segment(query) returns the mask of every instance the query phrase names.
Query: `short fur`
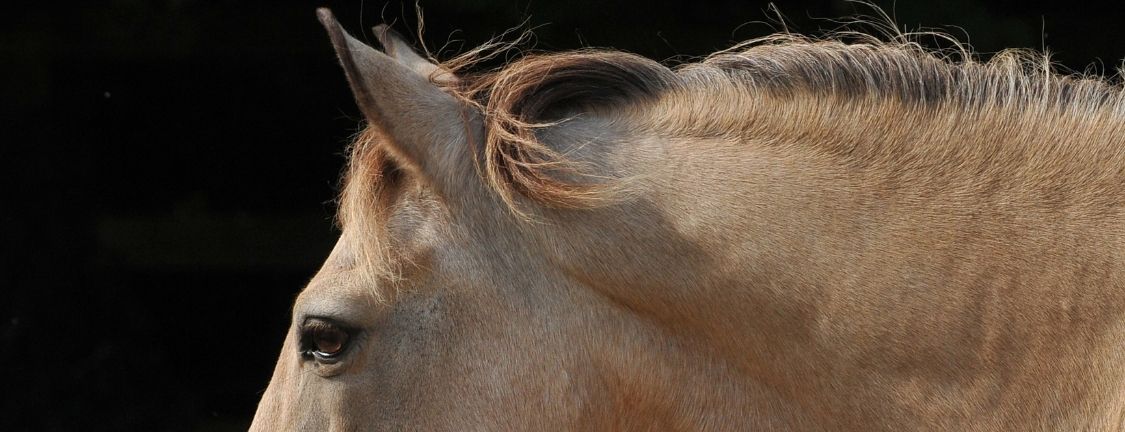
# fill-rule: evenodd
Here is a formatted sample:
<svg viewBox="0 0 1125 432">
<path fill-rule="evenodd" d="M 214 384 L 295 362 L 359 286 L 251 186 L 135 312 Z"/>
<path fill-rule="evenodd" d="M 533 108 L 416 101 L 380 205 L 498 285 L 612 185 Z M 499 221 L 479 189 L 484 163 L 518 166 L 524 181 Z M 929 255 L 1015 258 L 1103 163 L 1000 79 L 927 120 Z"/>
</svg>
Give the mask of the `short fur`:
<svg viewBox="0 0 1125 432">
<path fill-rule="evenodd" d="M 464 72 L 464 60 L 435 65 L 410 52 L 394 32 L 377 29 L 385 54 L 350 38 L 323 9 L 320 14 L 369 126 L 354 145 L 340 205 L 343 232 L 334 251 L 294 304 L 293 323 L 251 430 L 482 430 L 1125 431 L 1125 106 L 1121 89 L 1100 79 L 1057 75 L 1043 56 L 1004 52 L 987 63 L 950 60 L 907 42 L 817 40 L 785 34 L 754 41 L 674 69 L 633 55 L 602 51 L 534 55 L 479 76 Z M 335 361 L 301 353 L 311 344 L 303 326 L 312 318 L 349 328 L 352 342 Z"/>
</svg>

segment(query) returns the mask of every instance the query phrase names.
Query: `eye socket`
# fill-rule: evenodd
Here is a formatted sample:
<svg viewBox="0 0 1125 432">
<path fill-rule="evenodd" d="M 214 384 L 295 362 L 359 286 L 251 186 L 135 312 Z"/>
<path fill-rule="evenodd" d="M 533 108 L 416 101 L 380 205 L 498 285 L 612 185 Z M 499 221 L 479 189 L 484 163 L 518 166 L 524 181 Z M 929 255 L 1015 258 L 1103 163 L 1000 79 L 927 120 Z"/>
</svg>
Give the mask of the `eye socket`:
<svg viewBox="0 0 1125 432">
<path fill-rule="evenodd" d="M 351 337 L 351 331 L 326 320 L 318 318 L 311 318 L 302 325 L 301 332 L 301 355 L 313 357 L 322 362 L 330 362 L 335 361 L 347 350 Z"/>
</svg>

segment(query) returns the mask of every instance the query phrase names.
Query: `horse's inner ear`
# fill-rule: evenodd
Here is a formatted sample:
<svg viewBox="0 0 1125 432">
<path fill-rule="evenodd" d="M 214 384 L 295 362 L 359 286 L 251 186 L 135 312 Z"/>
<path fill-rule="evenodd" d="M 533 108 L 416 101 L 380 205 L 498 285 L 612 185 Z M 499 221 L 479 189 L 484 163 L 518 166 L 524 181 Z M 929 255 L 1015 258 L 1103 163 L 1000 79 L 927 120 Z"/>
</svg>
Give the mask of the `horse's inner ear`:
<svg viewBox="0 0 1125 432">
<path fill-rule="evenodd" d="M 437 193 L 448 198 L 463 192 L 459 190 L 469 186 L 466 178 L 474 173 L 473 156 L 467 144 L 466 109 L 462 103 L 433 83 L 425 72 L 438 70 L 436 66 L 416 54 L 399 38 L 384 27 L 377 33 L 388 51 L 398 57 L 394 58 L 353 38 L 344 31 L 327 8 L 317 10 L 320 20 L 326 29 L 343 68 L 358 105 L 372 128 L 377 129 L 386 152 L 400 166 L 434 188 Z"/>
<path fill-rule="evenodd" d="M 385 53 L 420 75 L 437 82 L 452 82 L 457 80 L 453 74 L 414 51 L 401 35 L 393 30 L 388 25 L 380 24 L 373 28 L 375 36 L 383 46 Z"/>
</svg>

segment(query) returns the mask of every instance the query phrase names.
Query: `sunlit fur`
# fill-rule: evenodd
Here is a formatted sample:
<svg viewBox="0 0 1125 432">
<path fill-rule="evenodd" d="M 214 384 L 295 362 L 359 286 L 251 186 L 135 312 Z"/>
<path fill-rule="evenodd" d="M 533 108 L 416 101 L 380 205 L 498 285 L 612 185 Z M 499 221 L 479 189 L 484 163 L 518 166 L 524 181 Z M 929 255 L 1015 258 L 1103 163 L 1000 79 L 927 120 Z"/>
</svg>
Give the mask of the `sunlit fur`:
<svg viewBox="0 0 1125 432">
<path fill-rule="evenodd" d="M 332 256 L 296 302 L 293 325 L 252 430 L 978 430 L 1125 431 L 1125 98 L 1119 85 L 1097 78 L 1058 75 L 1043 56 L 1010 50 L 983 64 L 962 51 L 956 58 L 924 50 L 904 36 L 813 39 L 786 33 L 755 40 L 674 69 L 630 54 L 602 50 L 531 55 L 480 75 L 466 71 L 472 59 L 412 68 L 455 100 L 462 115 L 443 119 L 410 111 L 410 95 L 387 93 L 383 103 L 400 102 L 402 112 L 364 108 L 373 125 L 354 145 L 340 206 L 343 234 Z M 298 321 L 311 308 L 361 323 L 373 336 L 331 375 L 295 355 Z M 465 132 L 433 142 L 439 161 L 420 167 L 412 144 L 391 133 L 390 123 L 426 130 L 458 124 Z M 461 178 L 462 167 L 466 156 L 478 170 Z M 403 42 L 382 33 L 384 47 Z"/>
</svg>

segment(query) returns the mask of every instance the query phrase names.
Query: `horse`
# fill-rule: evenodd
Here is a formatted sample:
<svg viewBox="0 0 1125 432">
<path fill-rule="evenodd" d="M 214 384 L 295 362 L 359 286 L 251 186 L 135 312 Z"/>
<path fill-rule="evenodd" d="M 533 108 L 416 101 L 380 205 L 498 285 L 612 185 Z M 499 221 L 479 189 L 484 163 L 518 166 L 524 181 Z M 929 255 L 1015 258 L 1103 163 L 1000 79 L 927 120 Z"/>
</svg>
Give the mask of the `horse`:
<svg viewBox="0 0 1125 432">
<path fill-rule="evenodd" d="M 405 38 L 383 25 L 374 29 L 382 51 L 350 37 L 325 8 L 318 11 L 367 125 L 353 142 L 339 201 L 340 238 L 325 263 L 295 300 L 291 325 L 250 430 L 494 430 L 1125 431 L 1125 93 L 1105 78 L 1059 74 L 1042 55 L 1007 50 L 987 61 L 949 56 L 904 39 L 811 37 L 785 33 L 754 40 L 675 67 L 612 49 L 532 54 L 476 74 L 412 50 Z"/>
</svg>

